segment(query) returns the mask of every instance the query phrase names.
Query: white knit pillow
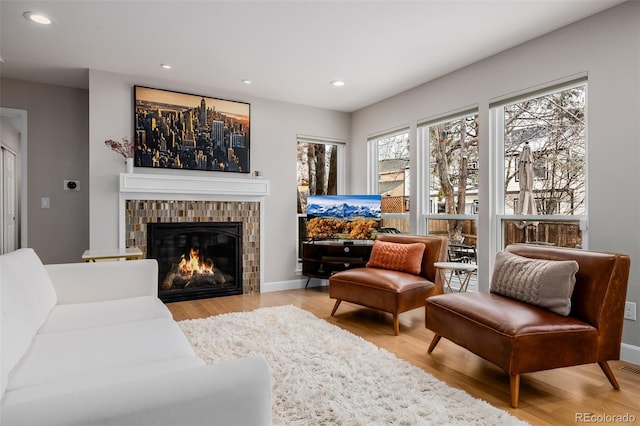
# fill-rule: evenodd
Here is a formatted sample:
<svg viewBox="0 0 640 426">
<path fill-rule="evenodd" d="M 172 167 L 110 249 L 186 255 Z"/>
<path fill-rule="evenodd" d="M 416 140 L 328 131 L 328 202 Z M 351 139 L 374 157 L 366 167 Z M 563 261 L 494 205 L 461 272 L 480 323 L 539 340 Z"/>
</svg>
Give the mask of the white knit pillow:
<svg viewBox="0 0 640 426">
<path fill-rule="evenodd" d="M 579 267 L 576 261 L 562 261 L 526 258 L 509 252 L 503 251 L 496 254 L 490 292 L 499 294 L 544 308 L 561 315 L 565 316 L 569 315 L 571 308 L 571 297 L 575 284 L 575 276 Z"/>
</svg>

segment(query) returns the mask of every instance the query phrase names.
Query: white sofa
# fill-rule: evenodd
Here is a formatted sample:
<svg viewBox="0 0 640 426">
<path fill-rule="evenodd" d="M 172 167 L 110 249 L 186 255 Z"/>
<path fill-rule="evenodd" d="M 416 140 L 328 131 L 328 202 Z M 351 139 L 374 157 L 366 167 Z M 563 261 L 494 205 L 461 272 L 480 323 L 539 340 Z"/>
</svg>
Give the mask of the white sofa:
<svg viewBox="0 0 640 426">
<path fill-rule="evenodd" d="M 207 365 L 197 356 L 167 308 L 157 297 L 157 263 L 151 260 L 43 265 L 32 249 L 23 249 L 0 256 L 0 379 L 0 422 L 1 426 L 34 425 L 258 425 L 271 423 L 271 381 L 269 367 L 260 356 Z"/>
</svg>

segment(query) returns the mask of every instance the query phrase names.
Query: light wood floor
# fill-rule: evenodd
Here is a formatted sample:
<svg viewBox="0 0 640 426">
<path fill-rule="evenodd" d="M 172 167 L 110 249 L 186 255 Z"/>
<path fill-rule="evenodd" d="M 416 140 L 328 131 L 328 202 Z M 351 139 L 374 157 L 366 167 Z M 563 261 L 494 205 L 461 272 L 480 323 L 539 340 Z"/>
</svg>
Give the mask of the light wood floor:
<svg viewBox="0 0 640 426">
<path fill-rule="evenodd" d="M 513 415 L 534 425 L 566 425 L 586 422 L 576 420 L 579 413 L 614 416 L 627 414 L 636 418 L 630 424 L 640 424 L 640 366 L 619 361 L 609 363 L 621 387 L 619 391 L 613 389 L 597 364 L 587 365 L 527 374 L 521 377 L 520 403 L 518 409 L 510 408 L 509 381 L 505 372 L 443 338 L 431 355 L 427 354 L 427 346 L 434 334 L 424 326 L 424 309 L 417 309 L 400 315 L 400 336 L 394 336 L 392 316 L 344 302 L 340 306 L 334 318 L 329 315 L 335 301 L 328 297 L 328 287 L 315 287 L 307 289 L 292 290 L 252 295 L 243 295 L 172 303 L 168 305 L 176 320 L 200 318 L 228 312 L 249 311 L 262 307 L 284 305 L 293 305 L 311 312 L 316 316 L 362 337 L 385 349 L 454 387 L 462 389 L 474 397 L 484 400 L 496 407 L 509 411 Z M 602 424 L 622 423 L 611 417 L 609 422 L 595 422 Z"/>
</svg>

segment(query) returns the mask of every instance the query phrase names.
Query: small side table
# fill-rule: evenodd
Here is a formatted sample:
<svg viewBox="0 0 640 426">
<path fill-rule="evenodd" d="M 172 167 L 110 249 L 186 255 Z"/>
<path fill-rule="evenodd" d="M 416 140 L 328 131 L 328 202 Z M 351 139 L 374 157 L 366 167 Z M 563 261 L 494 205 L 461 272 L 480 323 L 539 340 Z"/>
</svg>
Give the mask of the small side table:
<svg viewBox="0 0 640 426">
<path fill-rule="evenodd" d="M 454 292 L 451 286 L 451 282 L 453 275 L 457 275 L 460 286 L 458 292 L 466 292 L 472 275 L 477 269 L 477 265 L 468 263 L 454 262 L 437 262 L 433 265 L 441 271 L 444 285 L 448 288 L 450 292 Z M 450 273 L 447 277 L 446 271 L 450 271 Z"/>
<path fill-rule="evenodd" d="M 141 258 L 143 253 L 140 249 L 136 247 L 121 249 L 108 249 L 86 250 L 82 256 L 83 261 L 88 262 L 94 262 L 97 260 L 133 260 Z"/>
</svg>

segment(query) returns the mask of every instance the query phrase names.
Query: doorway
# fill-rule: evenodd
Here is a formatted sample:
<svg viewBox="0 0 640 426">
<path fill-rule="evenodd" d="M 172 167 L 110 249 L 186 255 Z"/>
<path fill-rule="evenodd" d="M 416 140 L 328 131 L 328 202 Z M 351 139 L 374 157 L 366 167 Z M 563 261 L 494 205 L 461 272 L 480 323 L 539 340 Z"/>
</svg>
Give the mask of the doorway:
<svg viewBox="0 0 640 426">
<path fill-rule="evenodd" d="M 27 245 L 27 225 L 26 214 L 27 210 L 26 177 L 27 111 L 0 107 L 0 254 L 11 252 Z"/>
<path fill-rule="evenodd" d="M 0 240 L 2 243 L 0 249 L 0 254 L 11 252 L 18 248 L 18 223 L 17 204 L 18 194 L 16 164 L 16 154 L 4 146 L 0 145 L 0 186 L 2 189 L 2 193 L 0 197 Z"/>
</svg>

